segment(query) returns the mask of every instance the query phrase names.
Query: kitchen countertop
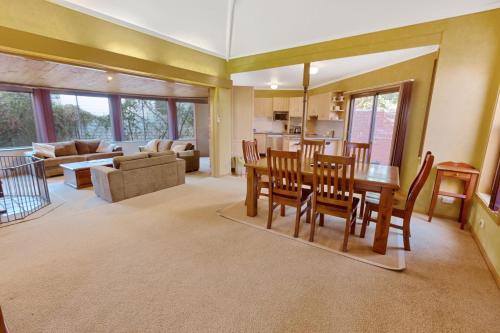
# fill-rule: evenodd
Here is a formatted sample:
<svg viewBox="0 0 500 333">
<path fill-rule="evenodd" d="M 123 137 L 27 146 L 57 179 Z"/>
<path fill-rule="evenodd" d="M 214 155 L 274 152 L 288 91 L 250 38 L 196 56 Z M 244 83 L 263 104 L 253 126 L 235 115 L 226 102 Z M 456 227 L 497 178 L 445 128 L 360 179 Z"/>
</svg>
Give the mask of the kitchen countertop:
<svg viewBox="0 0 500 333">
<path fill-rule="evenodd" d="M 300 138 L 300 134 L 276 133 L 278 132 L 263 132 L 257 131 L 253 133 L 256 134 L 265 134 L 271 136 L 281 136 L 291 138 Z M 339 141 L 343 139 L 339 137 L 329 137 L 317 135 L 309 135 L 305 134 L 305 139 L 314 139 L 330 141 Z"/>
</svg>

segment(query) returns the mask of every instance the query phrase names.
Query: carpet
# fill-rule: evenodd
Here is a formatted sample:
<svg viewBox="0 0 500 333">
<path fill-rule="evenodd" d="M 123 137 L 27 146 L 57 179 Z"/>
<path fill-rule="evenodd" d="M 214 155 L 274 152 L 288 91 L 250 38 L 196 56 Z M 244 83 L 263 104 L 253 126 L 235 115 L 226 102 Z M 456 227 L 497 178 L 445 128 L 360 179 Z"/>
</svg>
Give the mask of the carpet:
<svg viewBox="0 0 500 333">
<path fill-rule="evenodd" d="M 406 269 L 405 258 L 405 252 L 403 242 L 402 233 L 392 229 L 390 230 L 387 253 L 384 255 L 378 254 L 372 251 L 372 246 L 374 237 L 375 225 L 373 222 L 367 229 L 365 238 L 360 238 L 359 233 L 361 229 L 361 222 L 359 219 L 356 228 L 356 235 L 349 235 L 348 252 L 343 252 L 341 249 L 343 241 L 344 229 L 345 223 L 343 219 L 325 215 L 325 222 L 323 227 L 318 225 L 319 218 L 318 217 L 315 233 L 315 242 L 308 242 L 310 231 L 310 224 L 305 224 L 305 214 L 301 220 L 300 230 L 298 238 L 294 238 L 293 234 L 295 223 L 295 208 L 287 207 L 285 216 L 281 217 L 279 213 L 279 207 L 275 209 L 273 217 L 272 229 L 266 229 L 267 223 L 268 208 L 267 199 L 260 199 L 258 205 L 258 213 L 256 217 L 248 217 L 246 214 L 246 208 L 244 201 L 233 204 L 219 211 L 220 215 L 231 220 L 249 225 L 272 233 L 278 236 L 286 237 L 295 241 L 302 242 L 308 245 L 324 249 L 336 255 L 340 255 L 368 264 L 387 269 L 400 271 Z"/>
</svg>

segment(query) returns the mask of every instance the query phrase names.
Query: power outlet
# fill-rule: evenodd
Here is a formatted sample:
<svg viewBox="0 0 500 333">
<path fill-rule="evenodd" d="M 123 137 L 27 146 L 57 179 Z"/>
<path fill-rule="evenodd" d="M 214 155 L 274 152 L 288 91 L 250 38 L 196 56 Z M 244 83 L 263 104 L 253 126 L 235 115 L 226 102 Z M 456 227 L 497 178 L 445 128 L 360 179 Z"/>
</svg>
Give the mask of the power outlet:
<svg viewBox="0 0 500 333">
<path fill-rule="evenodd" d="M 479 221 L 479 226 L 482 230 L 484 228 L 485 224 L 484 219 L 481 218 Z"/>
<path fill-rule="evenodd" d="M 441 197 L 441 202 L 444 204 L 453 204 L 455 202 L 455 198 L 451 197 Z"/>
</svg>

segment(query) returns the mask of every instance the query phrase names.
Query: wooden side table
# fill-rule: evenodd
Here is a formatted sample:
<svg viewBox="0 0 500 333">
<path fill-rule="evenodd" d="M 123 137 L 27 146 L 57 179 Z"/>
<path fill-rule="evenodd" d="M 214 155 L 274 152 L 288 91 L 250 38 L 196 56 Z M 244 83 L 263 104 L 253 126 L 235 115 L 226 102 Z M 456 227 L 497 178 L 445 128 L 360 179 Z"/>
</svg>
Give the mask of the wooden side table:
<svg viewBox="0 0 500 333">
<path fill-rule="evenodd" d="M 437 171 L 432 198 L 429 210 L 429 215 L 428 222 L 432 220 L 434 210 L 438 196 L 444 196 L 458 198 L 462 200 L 459 219 L 461 224 L 459 228 L 463 229 L 466 223 L 469 210 L 471 205 L 479 174 L 479 170 L 470 165 L 465 163 L 449 162 L 443 162 L 437 165 Z M 442 191 L 440 189 L 441 182 L 443 177 L 458 179 L 464 182 L 464 193 L 457 193 Z"/>
</svg>

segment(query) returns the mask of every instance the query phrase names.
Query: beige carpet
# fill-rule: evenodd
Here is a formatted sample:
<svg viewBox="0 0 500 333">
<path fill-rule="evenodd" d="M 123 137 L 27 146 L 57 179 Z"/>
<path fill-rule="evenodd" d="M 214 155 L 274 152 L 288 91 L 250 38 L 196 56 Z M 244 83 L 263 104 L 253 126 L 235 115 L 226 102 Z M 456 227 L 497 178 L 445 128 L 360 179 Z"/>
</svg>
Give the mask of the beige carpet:
<svg viewBox="0 0 500 333">
<path fill-rule="evenodd" d="M 500 294 L 470 234 L 460 230 L 455 222 L 433 219 L 432 225 L 415 218 L 412 239 L 413 250 L 406 255 L 407 270 L 400 272 L 385 270 L 344 257 L 220 217 L 216 211 L 244 199 L 245 181 L 243 177 L 207 178 L 190 174 L 187 184 L 111 205 L 95 197 L 91 190 L 76 191 L 55 180 L 48 186 L 67 201 L 52 213 L 35 220 L 0 229 L 0 302 L 12 332 L 338 332 L 498 332 L 498 311 L 500 307 Z"/>
<path fill-rule="evenodd" d="M 256 217 L 248 217 L 246 214 L 246 207 L 243 201 L 231 205 L 219 211 L 220 215 L 231 220 L 253 226 L 272 233 L 278 236 L 287 237 L 294 240 L 329 251 L 333 255 L 342 255 L 358 261 L 386 269 L 397 270 L 403 270 L 406 268 L 405 263 L 405 254 L 403 242 L 402 233 L 397 230 L 391 229 L 388 242 L 388 247 L 386 255 L 381 255 L 372 251 L 372 247 L 375 228 L 368 228 L 365 238 L 360 238 L 359 233 L 361 229 L 361 222 L 356 225 L 356 236 L 350 235 L 348 246 L 348 253 L 341 250 L 343 242 L 345 221 L 341 219 L 325 215 L 325 222 L 323 228 L 316 224 L 315 237 L 315 243 L 308 242 L 310 231 L 310 224 L 305 223 L 305 214 L 301 220 L 300 230 L 298 238 L 294 238 L 293 234 L 295 223 L 295 209 L 291 208 L 286 208 L 286 213 L 284 217 L 280 216 L 278 207 L 274 212 L 273 216 L 272 229 L 267 229 L 268 202 L 266 198 L 261 198 L 258 203 L 258 213 Z"/>
</svg>

